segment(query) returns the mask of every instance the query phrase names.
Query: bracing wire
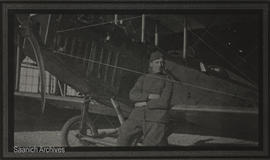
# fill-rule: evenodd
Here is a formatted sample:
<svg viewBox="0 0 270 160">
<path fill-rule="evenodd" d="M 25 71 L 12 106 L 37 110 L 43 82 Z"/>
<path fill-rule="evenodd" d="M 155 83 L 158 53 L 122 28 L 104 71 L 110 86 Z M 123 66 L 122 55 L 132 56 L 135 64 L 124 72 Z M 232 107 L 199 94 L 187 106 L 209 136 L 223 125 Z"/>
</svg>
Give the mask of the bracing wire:
<svg viewBox="0 0 270 160">
<path fill-rule="evenodd" d="M 207 91 L 212 92 L 229 96 L 234 97 L 240 98 L 241 99 L 250 101 L 250 99 L 248 98 L 233 94 L 225 92 L 218 90 L 216 90 L 204 87 L 197 85 L 192 84 L 187 82 L 173 80 L 171 79 L 165 79 L 161 77 L 152 76 L 155 78 L 165 80 L 173 83 L 174 84 L 182 85 L 190 87 L 196 88 Z M 52 51 L 56 54 L 57 54 L 68 57 L 84 61 L 86 61 L 110 67 L 119 69 L 133 73 L 139 74 L 141 75 L 145 75 L 146 73 L 138 71 L 124 67 L 117 66 L 109 64 L 104 63 L 90 59 L 86 59 L 78 56 L 70 55 L 66 53 L 58 51 Z"/>
<path fill-rule="evenodd" d="M 205 31 L 216 40 L 222 45 L 225 47 L 226 47 L 222 41 L 221 39 L 217 38 L 217 36 L 216 36 L 212 33 L 210 32 L 208 28 L 204 28 Z M 237 54 L 240 59 L 245 63 L 247 63 L 247 61 L 243 58 L 241 57 Z M 228 48 L 235 52 L 237 52 L 237 49 L 234 47 L 230 47 L 232 48 Z M 197 22 L 199 22 L 201 24 L 197 19 L 198 18 L 193 18 L 197 20 Z"/>
<path fill-rule="evenodd" d="M 226 59 L 225 57 L 220 54 L 219 53 L 219 52 L 215 49 L 209 44 L 201 37 L 199 35 L 192 31 L 193 30 L 189 28 L 189 29 L 188 31 L 194 35 L 202 42 L 210 49 L 213 51 L 214 51 L 214 53 L 220 57 L 227 63 L 235 69 L 240 73 L 247 79 L 252 82 L 253 82 L 253 81 L 249 79 L 247 75 L 242 72 L 242 71 L 237 68 L 239 67 L 237 67 Z"/>
<path fill-rule="evenodd" d="M 54 51 L 54 53 L 60 54 L 66 56 L 77 59 L 94 63 L 98 63 L 97 64 L 106 66 L 119 69 L 130 72 L 143 75 L 146 73 L 142 72 L 141 72 L 127 68 L 108 64 L 93 60 L 89 59 L 82 58 L 80 57 L 67 54 L 64 53 L 59 51 Z M 249 100 L 245 97 L 240 96 L 233 94 L 232 94 L 225 92 L 211 89 L 203 87 L 189 83 L 172 80 L 165 79 L 174 83 L 175 83 L 192 87 L 197 88 L 208 91 L 226 95 L 236 97 L 247 100 Z M 55 31 L 58 33 L 60 33 L 70 31 L 79 30 L 97 26 L 113 23 L 115 21 L 109 21 L 100 23 L 94 24 L 92 24 L 80 27 L 66 29 L 64 30 Z M 232 66 L 238 71 L 243 74 L 239 69 L 229 62 L 213 48 L 204 40 L 198 35 L 192 31 L 190 29 L 189 31 L 193 34 L 209 48 L 212 50 L 219 56 Z M 122 19 L 123 21 L 130 20 L 138 18 L 141 18 L 141 16 L 134 16 L 136 17 L 131 17 L 123 19 Z M 156 76 L 155 78 L 157 78 Z"/>
<path fill-rule="evenodd" d="M 110 20 L 112 21 L 108 21 L 100 23 L 92 24 L 79 27 L 74 27 L 62 30 L 59 30 L 55 32 L 57 33 L 62 33 L 64 32 L 77 30 L 86 29 L 92 27 L 100 26 L 108 24 L 110 24 L 114 23 L 114 20 Z M 133 17 L 131 17 L 122 19 L 120 20 L 125 21 L 139 18 L 142 16 L 135 16 Z"/>
</svg>

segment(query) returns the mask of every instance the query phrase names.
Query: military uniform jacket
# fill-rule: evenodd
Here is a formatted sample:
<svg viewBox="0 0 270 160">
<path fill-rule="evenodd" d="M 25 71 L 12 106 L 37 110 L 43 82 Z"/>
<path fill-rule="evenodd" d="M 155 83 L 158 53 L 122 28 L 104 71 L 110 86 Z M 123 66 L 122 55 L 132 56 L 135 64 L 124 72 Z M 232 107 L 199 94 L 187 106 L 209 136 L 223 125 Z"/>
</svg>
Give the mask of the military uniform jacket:
<svg viewBox="0 0 270 160">
<path fill-rule="evenodd" d="M 128 117 L 131 119 L 142 120 L 158 122 L 166 122 L 170 119 L 169 118 L 168 112 L 170 108 L 170 101 L 172 94 L 173 84 L 166 74 L 157 73 L 157 74 L 150 73 L 148 74 L 140 76 L 134 86 L 131 90 L 129 94 L 129 97 L 134 103 L 139 102 L 147 102 L 147 105 L 144 107 L 135 107 L 130 116 Z M 161 98 L 149 100 L 148 98 L 149 94 L 159 94 Z"/>
</svg>

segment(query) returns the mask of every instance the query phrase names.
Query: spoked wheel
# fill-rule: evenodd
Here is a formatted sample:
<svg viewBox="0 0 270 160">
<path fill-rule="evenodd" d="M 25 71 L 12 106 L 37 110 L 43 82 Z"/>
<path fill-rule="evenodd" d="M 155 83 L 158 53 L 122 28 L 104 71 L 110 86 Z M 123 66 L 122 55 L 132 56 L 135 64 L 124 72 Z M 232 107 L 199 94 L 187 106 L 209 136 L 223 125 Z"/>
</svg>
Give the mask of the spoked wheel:
<svg viewBox="0 0 270 160">
<path fill-rule="evenodd" d="M 83 137 L 93 137 L 97 134 L 97 130 L 93 124 L 91 120 L 87 120 L 86 125 L 86 129 L 83 134 L 80 132 L 81 120 L 81 116 L 75 116 L 67 121 L 64 125 L 61 131 L 62 135 L 61 138 L 61 142 L 63 146 L 75 147 L 86 146 L 95 146 L 95 144 L 85 140 L 83 140 Z"/>
</svg>

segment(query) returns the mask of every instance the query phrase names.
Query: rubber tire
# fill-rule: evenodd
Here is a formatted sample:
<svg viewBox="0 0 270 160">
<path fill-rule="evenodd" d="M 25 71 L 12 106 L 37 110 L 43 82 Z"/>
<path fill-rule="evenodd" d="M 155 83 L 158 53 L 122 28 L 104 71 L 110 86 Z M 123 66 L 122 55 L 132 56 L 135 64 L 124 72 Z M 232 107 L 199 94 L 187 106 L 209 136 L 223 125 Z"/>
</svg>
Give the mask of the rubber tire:
<svg viewBox="0 0 270 160">
<path fill-rule="evenodd" d="M 68 141 L 68 136 L 67 138 L 70 129 L 73 125 L 74 124 L 79 122 L 79 124 L 81 120 L 81 116 L 79 115 L 74 117 L 73 117 L 67 121 L 64 125 L 61 130 L 61 142 L 62 146 L 69 147 L 70 147 Z M 86 122 L 86 124 L 88 129 L 91 129 L 92 132 L 96 132 L 97 134 L 97 130 L 90 119 Z M 83 144 L 82 146 L 84 146 Z"/>
</svg>

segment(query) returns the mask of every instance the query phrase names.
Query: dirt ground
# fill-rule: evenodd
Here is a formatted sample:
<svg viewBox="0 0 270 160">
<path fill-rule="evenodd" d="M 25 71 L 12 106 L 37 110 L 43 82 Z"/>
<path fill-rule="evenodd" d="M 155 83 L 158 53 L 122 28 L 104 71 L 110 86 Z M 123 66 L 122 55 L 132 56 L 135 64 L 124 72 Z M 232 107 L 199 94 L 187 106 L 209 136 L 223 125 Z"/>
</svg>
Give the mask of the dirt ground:
<svg viewBox="0 0 270 160">
<path fill-rule="evenodd" d="M 43 114 L 38 116 L 31 113 L 17 111 L 15 116 L 17 116 L 14 127 L 14 145 L 17 146 L 62 146 L 61 141 L 61 129 L 65 122 L 70 118 L 76 115 L 78 115 L 81 113 L 78 111 L 53 108 Z M 181 132 L 171 134 L 168 138 L 169 143 L 173 145 L 186 146 L 229 146 L 227 145 L 236 146 L 255 146 L 259 144 L 257 142 L 225 137 L 204 135 L 196 134 L 185 133 L 180 131 Z M 118 125 L 115 118 L 109 117 L 97 117 L 97 124 L 105 126 L 101 123 L 106 123 L 111 122 L 116 128 Z M 197 130 L 201 130 L 199 127 Z"/>
<path fill-rule="evenodd" d="M 225 146 L 229 145 L 236 146 L 256 146 L 257 144 L 256 142 L 248 141 L 237 139 L 221 137 L 211 136 L 204 136 L 188 134 L 171 134 L 168 139 L 170 144 L 174 145 L 185 146 L 216 146 L 220 146 L 224 145 Z M 14 137 L 14 145 L 17 146 L 62 146 L 61 141 L 61 132 L 59 131 L 31 131 L 27 132 L 23 131 L 25 132 L 15 132 Z"/>
<path fill-rule="evenodd" d="M 57 108 L 53 106 L 47 106 L 44 114 L 40 114 L 40 108 L 36 106 L 35 107 L 36 103 L 31 104 L 28 100 L 27 105 L 23 104 L 17 104 L 16 106 L 14 118 L 14 145 L 19 146 L 62 146 L 61 141 L 61 129 L 67 120 L 76 115 L 80 115 L 80 110 L 72 110 L 60 108 Z M 172 134 L 168 137 L 169 143 L 173 145 L 188 146 L 257 146 L 258 144 L 256 141 L 239 139 L 239 138 L 224 137 L 211 134 L 212 132 L 211 130 L 207 130 L 193 124 L 188 124 L 184 122 L 179 121 L 177 124 L 180 129 Z M 118 128 L 119 124 L 115 117 L 95 116 L 97 125 L 105 127 L 108 124 Z M 189 130 L 196 131 L 190 134 Z"/>
</svg>

